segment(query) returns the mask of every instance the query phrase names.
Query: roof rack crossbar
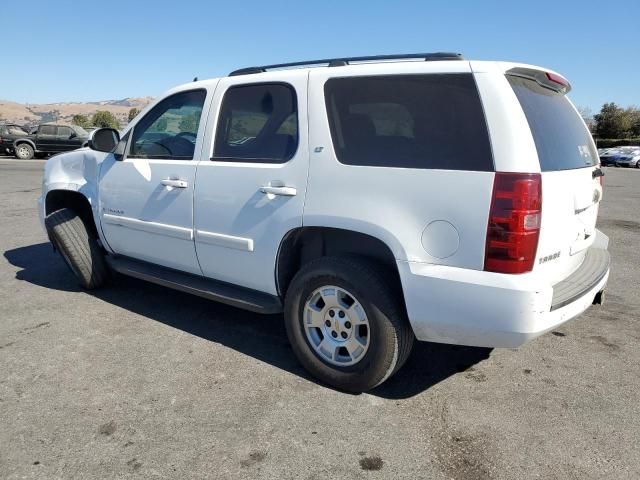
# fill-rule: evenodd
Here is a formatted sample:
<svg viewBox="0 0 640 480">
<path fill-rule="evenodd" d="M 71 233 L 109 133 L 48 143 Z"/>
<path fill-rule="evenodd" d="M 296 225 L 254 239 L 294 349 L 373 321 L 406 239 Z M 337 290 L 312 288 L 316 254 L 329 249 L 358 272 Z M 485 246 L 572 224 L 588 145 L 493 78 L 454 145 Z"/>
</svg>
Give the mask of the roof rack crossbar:
<svg viewBox="0 0 640 480">
<path fill-rule="evenodd" d="M 265 72 L 268 70 L 295 67 L 311 66 L 327 64 L 329 66 L 340 66 L 347 65 L 351 62 L 372 62 L 390 60 L 423 59 L 426 61 L 451 60 L 464 60 L 463 56 L 459 53 L 443 52 L 436 52 L 432 53 L 401 54 L 389 55 L 382 55 L 351 57 L 347 57 L 324 59 L 303 61 L 277 64 L 244 68 L 232 71 L 228 76 L 233 76 L 260 73 Z"/>
</svg>

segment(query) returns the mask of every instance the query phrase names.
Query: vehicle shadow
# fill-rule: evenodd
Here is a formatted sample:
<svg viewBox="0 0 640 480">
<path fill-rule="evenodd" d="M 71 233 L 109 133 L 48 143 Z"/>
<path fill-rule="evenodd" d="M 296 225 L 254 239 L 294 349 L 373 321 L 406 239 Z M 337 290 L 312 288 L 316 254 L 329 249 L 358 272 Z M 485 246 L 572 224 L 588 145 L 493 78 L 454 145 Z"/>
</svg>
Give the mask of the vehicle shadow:
<svg viewBox="0 0 640 480">
<path fill-rule="evenodd" d="M 218 343 L 316 383 L 298 363 L 289 345 L 281 315 L 260 315 L 238 309 L 135 279 L 118 275 L 110 287 L 89 293 L 99 299 L 153 320 L 207 340 Z M 451 376 L 464 371 L 489 357 L 492 349 L 456 346 L 422 342 L 416 342 L 410 358 L 401 370 L 382 385 L 369 393 L 386 399 L 405 399 L 416 395 Z M 10 264 L 20 268 L 15 278 L 46 288 L 67 291 L 81 291 L 72 275 L 58 255 L 54 254 L 49 243 L 41 243 L 7 251 L 3 254 Z"/>
</svg>

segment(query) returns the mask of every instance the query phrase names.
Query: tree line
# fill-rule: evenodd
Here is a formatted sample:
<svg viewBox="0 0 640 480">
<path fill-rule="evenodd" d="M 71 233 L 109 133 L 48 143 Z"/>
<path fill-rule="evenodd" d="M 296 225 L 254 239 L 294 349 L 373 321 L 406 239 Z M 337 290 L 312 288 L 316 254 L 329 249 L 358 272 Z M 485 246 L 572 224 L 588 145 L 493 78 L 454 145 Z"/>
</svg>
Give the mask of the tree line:
<svg viewBox="0 0 640 480">
<path fill-rule="evenodd" d="M 118 129 L 120 128 L 120 124 L 116 117 L 109 111 L 101 110 L 90 116 L 79 114 L 72 116 L 72 124 L 85 128 L 97 127 L 98 128 L 111 128 Z M 128 120 L 129 122 L 135 118 L 140 111 L 138 108 L 131 108 L 128 114 Z"/>
<path fill-rule="evenodd" d="M 590 126 L 592 134 L 599 139 L 635 139 L 640 138 L 640 109 L 634 106 L 626 108 L 621 107 L 612 102 L 603 105 L 600 112 L 590 117 L 590 113 L 588 109 L 580 108 L 578 109 L 588 125 Z"/>
</svg>

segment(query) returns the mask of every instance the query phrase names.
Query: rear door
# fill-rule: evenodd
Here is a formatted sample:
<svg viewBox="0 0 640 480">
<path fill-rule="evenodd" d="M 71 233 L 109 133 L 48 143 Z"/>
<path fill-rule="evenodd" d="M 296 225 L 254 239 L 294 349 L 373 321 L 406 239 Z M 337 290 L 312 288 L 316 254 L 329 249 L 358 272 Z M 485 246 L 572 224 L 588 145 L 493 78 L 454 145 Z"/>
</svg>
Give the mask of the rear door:
<svg viewBox="0 0 640 480">
<path fill-rule="evenodd" d="M 599 204 L 602 197 L 602 189 L 598 166 L 598 154 L 591 136 L 579 114 L 567 97 L 560 83 L 555 90 L 550 82 L 536 80 L 540 72 L 527 72 L 520 69 L 507 71 L 507 79 L 516 96 L 525 116 L 535 143 L 542 179 L 542 221 L 534 272 L 542 273 L 554 282 L 563 279 L 579 267 L 588 248 L 593 244 Z M 555 77 L 556 81 L 565 82 L 563 78 Z"/>
<path fill-rule="evenodd" d="M 307 71 L 292 71 L 250 76 L 230 77 L 221 79 L 217 88 L 208 124 L 216 128 L 208 128 L 208 156 L 201 161 L 198 167 L 195 200 L 195 237 L 197 254 L 204 276 L 273 294 L 276 294 L 275 265 L 281 241 L 290 230 L 301 226 L 308 171 L 307 114 Z"/>
</svg>

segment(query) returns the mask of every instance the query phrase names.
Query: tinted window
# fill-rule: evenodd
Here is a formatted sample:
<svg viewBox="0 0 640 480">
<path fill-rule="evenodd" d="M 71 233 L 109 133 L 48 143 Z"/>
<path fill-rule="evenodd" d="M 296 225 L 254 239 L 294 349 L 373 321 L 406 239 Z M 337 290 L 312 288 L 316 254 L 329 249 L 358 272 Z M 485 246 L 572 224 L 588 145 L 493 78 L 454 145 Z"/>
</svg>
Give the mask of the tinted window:
<svg viewBox="0 0 640 480">
<path fill-rule="evenodd" d="M 330 79 L 325 86 L 325 97 L 334 147 L 339 161 L 350 165 L 484 171 L 493 171 L 493 163 L 485 119 L 476 86 L 471 74 L 432 74 L 338 78 Z"/>
<path fill-rule="evenodd" d="M 68 127 L 58 127 L 58 136 L 65 138 L 69 138 L 70 137 L 72 133 L 72 129 Z"/>
<path fill-rule="evenodd" d="M 140 158 L 167 159 L 176 159 L 189 160 L 193 159 L 199 124 L 206 94 L 206 90 L 193 90 L 195 91 L 182 92 L 164 99 L 142 118 L 133 131 L 129 157 Z"/>
<path fill-rule="evenodd" d="M 541 86 L 533 80 L 512 76 L 507 76 L 509 81 L 522 107 L 530 127 L 535 143 L 542 171 L 551 171 L 581 168 L 596 165 L 598 157 L 593 145 L 591 137 L 579 114 L 574 110 L 566 96 Z"/>
<path fill-rule="evenodd" d="M 44 125 L 39 128 L 38 133 L 40 135 L 56 135 L 56 127 L 52 125 Z"/>
<path fill-rule="evenodd" d="M 282 84 L 258 84 L 233 87 L 226 92 L 223 100 L 217 129 L 214 153 L 214 160 L 244 161 L 268 163 L 283 163 L 294 156 L 298 143 L 298 129 L 296 97 L 293 88 Z"/>
</svg>

